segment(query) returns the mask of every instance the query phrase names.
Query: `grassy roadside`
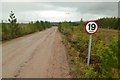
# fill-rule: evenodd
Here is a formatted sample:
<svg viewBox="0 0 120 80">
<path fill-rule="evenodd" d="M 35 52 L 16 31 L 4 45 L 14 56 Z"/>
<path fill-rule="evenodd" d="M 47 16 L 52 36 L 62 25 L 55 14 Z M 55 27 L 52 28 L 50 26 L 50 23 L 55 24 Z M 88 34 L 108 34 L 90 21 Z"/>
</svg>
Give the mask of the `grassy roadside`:
<svg viewBox="0 0 120 80">
<path fill-rule="evenodd" d="M 71 73 L 72 77 L 79 78 L 119 78 L 118 71 L 118 32 L 117 30 L 107 29 L 99 29 L 99 31 L 95 34 L 93 35 L 92 40 L 91 58 L 90 62 L 90 66 L 88 68 L 86 65 L 87 61 L 88 43 L 89 39 L 89 35 L 85 32 L 84 27 L 84 25 L 76 26 L 70 26 L 69 23 L 67 24 L 64 23 L 64 25 L 62 24 L 59 25 L 59 30 L 63 35 L 63 41 L 65 45 L 67 48 L 68 52 L 68 56 L 70 67 L 70 75 Z"/>
<path fill-rule="evenodd" d="M 2 40 L 3 42 L 16 38 L 29 34 L 41 31 L 51 27 L 51 24 L 50 23 L 46 21 L 47 22 L 44 22 L 40 21 L 42 22 L 36 21 L 35 23 L 31 23 L 21 24 L 17 24 L 19 25 L 14 27 L 16 28 L 12 28 L 13 26 L 9 23 L 2 23 L 2 33 L 1 31 L 0 35 L 2 35 Z"/>
</svg>

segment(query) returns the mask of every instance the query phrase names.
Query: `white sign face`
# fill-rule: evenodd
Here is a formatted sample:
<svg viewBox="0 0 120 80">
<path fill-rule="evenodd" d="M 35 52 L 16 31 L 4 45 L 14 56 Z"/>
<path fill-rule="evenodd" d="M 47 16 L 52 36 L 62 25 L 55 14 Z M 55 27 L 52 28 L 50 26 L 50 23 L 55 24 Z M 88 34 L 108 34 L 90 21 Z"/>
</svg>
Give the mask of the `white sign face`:
<svg viewBox="0 0 120 80">
<path fill-rule="evenodd" d="M 98 28 L 98 24 L 97 23 L 93 21 L 90 21 L 86 23 L 85 29 L 88 34 L 95 34 L 97 32 Z"/>
</svg>

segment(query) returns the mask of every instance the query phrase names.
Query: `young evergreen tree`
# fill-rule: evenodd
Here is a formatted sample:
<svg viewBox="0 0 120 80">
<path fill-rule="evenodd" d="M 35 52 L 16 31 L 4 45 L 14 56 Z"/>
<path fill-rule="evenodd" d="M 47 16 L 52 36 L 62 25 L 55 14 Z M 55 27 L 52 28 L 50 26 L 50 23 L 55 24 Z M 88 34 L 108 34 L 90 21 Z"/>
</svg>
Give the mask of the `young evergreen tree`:
<svg viewBox="0 0 120 80">
<path fill-rule="evenodd" d="M 7 20 L 10 22 L 11 34 L 12 38 L 18 37 L 19 35 L 19 28 L 17 22 L 17 18 L 16 18 L 14 13 L 13 12 L 12 10 L 9 16 L 10 18 Z"/>
</svg>

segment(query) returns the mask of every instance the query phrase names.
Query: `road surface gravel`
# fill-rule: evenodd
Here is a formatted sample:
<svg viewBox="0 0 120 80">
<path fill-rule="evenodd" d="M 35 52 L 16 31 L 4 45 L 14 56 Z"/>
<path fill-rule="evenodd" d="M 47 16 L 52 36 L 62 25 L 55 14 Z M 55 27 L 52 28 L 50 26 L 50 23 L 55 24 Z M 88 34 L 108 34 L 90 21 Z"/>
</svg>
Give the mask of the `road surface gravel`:
<svg viewBox="0 0 120 80">
<path fill-rule="evenodd" d="M 66 55 L 66 51 L 64 46 L 62 43 L 62 39 L 60 34 L 57 28 L 58 27 L 53 27 L 51 28 L 50 28 L 40 32 L 38 32 L 31 34 L 18 38 L 12 40 L 4 43 L 2 45 L 2 77 L 5 78 L 68 78 L 70 77 L 69 72 L 69 68 Z"/>
</svg>

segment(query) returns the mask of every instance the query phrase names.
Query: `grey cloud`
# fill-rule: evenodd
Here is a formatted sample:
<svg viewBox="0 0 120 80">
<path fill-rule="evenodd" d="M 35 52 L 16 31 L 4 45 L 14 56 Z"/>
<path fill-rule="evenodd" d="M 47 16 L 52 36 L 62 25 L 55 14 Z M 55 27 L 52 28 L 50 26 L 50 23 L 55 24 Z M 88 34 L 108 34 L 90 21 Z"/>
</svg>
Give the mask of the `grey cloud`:
<svg viewBox="0 0 120 80">
<path fill-rule="evenodd" d="M 120 0 L 0 0 L 3 2 L 118 2 Z"/>
<path fill-rule="evenodd" d="M 50 6 L 45 3 L 42 3 L 38 2 L 40 3 L 32 2 L 34 3 L 30 2 L 5 2 L 3 3 L 2 4 L 3 7 L 1 8 L 5 11 L 11 10 L 15 10 L 17 12 L 30 11 L 43 10 L 44 10 L 51 8 L 46 6 Z"/>
<path fill-rule="evenodd" d="M 98 14 L 104 15 L 105 14 L 106 15 L 117 16 L 118 4 L 117 2 L 61 2 L 57 3 L 52 3 L 50 4 L 58 7 L 64 7 L 68 8 L 66 7 L 76 8 L 77 10 L 77 12 L 79 12 L 83 14 L 87 13 Z"/>
<path fill-rule="evenodd" d="M 3 17 L 5 20 L 8 16 L 11 10 L 15 12 L 15 14 L 21 16 L 20 19 L 23 20 L 21 19 L 25 20 L 23 18 L 27 17 L 26 19 L 26 21 L 28 17 L 30 21 L 30 19 L 37 18 L 33 15 L 31 16 L 32 13 L 36 11 L 52 10 L 66 12 L 64 13 L 69 13 L 70 18 L 67 18 L 70 20 L 71 17 L 71 20 L 78 20 L 79 18 L 79 21 L 81 17 L 85 18 L 87 20 L 93 18 L 95 19 L 102 16 L 117 16 L 118 14 L 118 3 L 116 2 L 2 2 L 2 9 Z M 43 17 L 39 17 L 42 19 L 47 20 Z M 52 18 L 51 20 L 53 20 Z M 29 18 L 30 17 L 32 18 Z"/>
</svg>

